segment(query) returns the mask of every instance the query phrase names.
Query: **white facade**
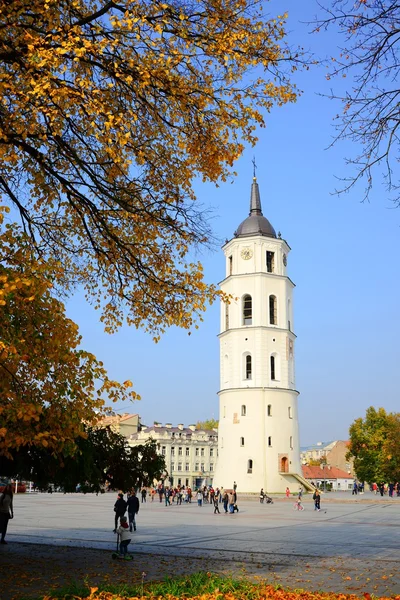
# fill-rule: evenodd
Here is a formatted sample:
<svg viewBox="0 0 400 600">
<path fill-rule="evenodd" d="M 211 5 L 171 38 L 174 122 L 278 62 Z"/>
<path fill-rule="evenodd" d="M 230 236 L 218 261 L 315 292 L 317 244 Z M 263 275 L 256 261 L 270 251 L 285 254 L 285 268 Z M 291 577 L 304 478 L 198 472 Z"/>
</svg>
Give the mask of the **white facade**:
<svg viewBox="0 0 400 600">
<path fill-rule="evenodd" d="M 298 485 L 301 472 L 298 423 L 297 393 L 295 386 L 295 335 L 293 331 L 293 303 L 292 296 L 294 285 L 287 275 L 287 257 L 290 251 L 288 244 L 276 234 L 270 223 L 262 215 L 258 185 L 254 177 L 251 193 L 250 215 L 240 226 L 233 239 L 225 244 L 223 248 L 226 259 L 226 277 L 221 283 L 221 290 L 233 298 L 229 304 L 221 302 L 220 352 L 219 431 L 219 457 L 214 483 L 220 487 L 230 488 L 236 480 L 239 492 L 258 492 L 261 488 L 269 492 L 284 492 L 287 486 Z"/>
<path fill-rule="evenodd" d="M 131 435 L 128 441 L 131 446 L 143 444 L 151 438 L 157 442 L 157 452 L 165 457 L 166 469 L 166 485 L 198 487 L 205 485 L 211 485 L 213 481 L 218 454 L 218 435 L 216 430 L 198 430 L 193 424 L 186 428 L 181 424 L 174 428 L 169 422 L 163 426 L 159 422 L 150 427 L 144 427 L 137 433 Z"/>
</svg>

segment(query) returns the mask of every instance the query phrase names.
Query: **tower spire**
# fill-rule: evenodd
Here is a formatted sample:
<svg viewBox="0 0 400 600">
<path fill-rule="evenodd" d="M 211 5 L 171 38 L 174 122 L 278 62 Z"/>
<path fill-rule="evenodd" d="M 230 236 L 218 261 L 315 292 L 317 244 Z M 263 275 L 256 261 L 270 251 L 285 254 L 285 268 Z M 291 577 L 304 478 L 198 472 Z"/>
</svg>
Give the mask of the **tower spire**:
<svg viewBox="0 0 400 600">
<path fill-rule="evenodd" d="M 250 208 L 250 215 L 262 215 L 261 199 L 260 198 L 259 187 L 255 175 L 254 175 L 251 189 Z"/>
</svg>

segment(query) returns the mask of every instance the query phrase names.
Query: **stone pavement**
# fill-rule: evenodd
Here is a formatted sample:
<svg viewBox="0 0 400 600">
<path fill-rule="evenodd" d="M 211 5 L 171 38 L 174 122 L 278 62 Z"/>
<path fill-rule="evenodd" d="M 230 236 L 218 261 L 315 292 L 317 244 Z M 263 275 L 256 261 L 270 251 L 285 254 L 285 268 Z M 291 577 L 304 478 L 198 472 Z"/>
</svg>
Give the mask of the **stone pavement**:
<svg viewBox="0 0 400 600">
<path fill-rule="evenodd" d="M 87 577 L 91 584 L 112 580 L 124 582 L 141 581 L 141 572 L 146 572 L 146 579 L 161 579 L 166 575 L 184 574 L 201 570 L 251 577 L 261 577 L 288 587 L 353 593 L 400 594 L 400 499 L 369 495 L 353 497 L 345 494 L 323 496 L 320 512 L 314 512 L 312 499 L 306 499 L 304 512 L 293 511 L 293 499 L 276 499 L 273 505 L 262 505 L 253 500 L 240 501 L 240 513 L 233 515 L 214 515 L 210 504 L 200 508 L 196 504 L 166 507 L 157 501 L 141 504 L 132 550 L 136 556 L 133 564 L 110 561 L 110 552 L 115 546 L 115 537 L 112 532 L 116 493 L 101 496 L 52 494 L 20 495 L 15 498 L 15 519 L 9 524 L 8 545 L 0 548 L 0 581 L 5 582 L 0 589 L 0 599 L 24 598 L 22 590 L 47 592 L 52 585 L 56 586 Z"/>
</svg>

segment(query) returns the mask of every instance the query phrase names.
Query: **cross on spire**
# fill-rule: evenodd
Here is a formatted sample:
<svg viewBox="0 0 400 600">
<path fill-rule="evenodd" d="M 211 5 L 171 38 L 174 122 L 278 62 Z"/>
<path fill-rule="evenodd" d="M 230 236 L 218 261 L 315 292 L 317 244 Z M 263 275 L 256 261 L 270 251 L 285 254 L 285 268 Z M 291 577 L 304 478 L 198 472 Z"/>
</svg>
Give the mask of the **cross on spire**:
<svg viewBox="0 0 400 600">
<path fill-rule="evenodd" d="M 253 156 L 252 165 L 253 163 L 253 178 L 256 179 L 256 172 L 257 164 L 256 166 L 255 156 Z"/>
</svg>

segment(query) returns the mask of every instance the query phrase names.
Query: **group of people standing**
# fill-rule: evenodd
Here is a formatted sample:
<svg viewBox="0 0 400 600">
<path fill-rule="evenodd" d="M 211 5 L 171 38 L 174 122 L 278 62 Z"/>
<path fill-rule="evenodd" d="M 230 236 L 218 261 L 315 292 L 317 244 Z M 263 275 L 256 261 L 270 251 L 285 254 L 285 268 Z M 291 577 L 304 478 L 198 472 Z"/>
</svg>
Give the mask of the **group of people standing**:
<svg viewBox="0 0 400 600">
<path fill-rule="evenodd" d="M 371 484 L 370 489 L 372 491 L 376 494 L 379 493 L 382 497 L 387 494 L 390 498 L 395 496 L 400 497 L 400 483 L 398 482 L 386 484 L 382 482 L 378 484 L 376 483 Z"/>
<path fill-rule="evenodd" d="M 123 492 L 118 493 L 117 501 L 115 503 L 114 508 L 115 516 L 114 529 L 114 533 L 117 533 L 118 525 L 118 521 L 120 521 L 120 524 L 123 518 L 127 523 L 129 518 L 129 523 L 128 527 L 130 532 L 136 531 L 136 517 L 139 511 L 140 506 L 139 501 L 134 490 L 127 493 L 127 498 L 125 501 Z M 124 513 L 128 512 L 128 518 L 127 520 Z"/>
</svg>

